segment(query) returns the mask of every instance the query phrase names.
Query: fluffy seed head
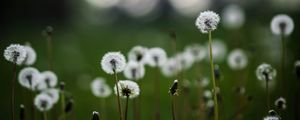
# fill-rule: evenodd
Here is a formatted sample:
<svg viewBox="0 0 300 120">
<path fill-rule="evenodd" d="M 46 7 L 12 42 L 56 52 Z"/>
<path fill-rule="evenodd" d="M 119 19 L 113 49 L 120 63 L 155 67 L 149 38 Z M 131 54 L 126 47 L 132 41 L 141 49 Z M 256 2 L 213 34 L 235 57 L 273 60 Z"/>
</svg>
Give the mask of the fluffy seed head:
<svg viewBox="0 0 300 120">
<path fill-rule="evenodd" d="M 114 72 L 119 73 L 123 71 L 126 65 L 126 60 L 124 56 L 124 55 L 119 52 L 110 52 L 106 53 L 102 58 L 101 63 L 102 70 L 108 74 L 114 74 Z"/>
<path fill-rule="evenodd" d="M 181 68 L 181 67 L 178 63 L 177 59 L 173 58 L 168 59 L 165 63 L 166 64 L 163 64 L 160 68 L 163 75 L 167 77 L 172 77 L 176 75 L 180 72 Z"/>
<path fill-rule="evenodd" d="M 284 110 L 286 109 L 286 101 L 283 97 L 279 97 L 275 102 L 275 106 L 279 109 Z"/>
<path fill-rule="evenodd" d="M 111 95 L 112 92 L 110 87 L 106 84 L 106 82 L 104 78 L 99 77 L 95 79 L 91 84 L 91 89 L 93 94 L 97 97 L 101 97 L 105 98 Z"/>
<path fill-rule="evenodd" d="M 133 61 L 129 61 L 126 66 L 124 70 L 124 75 L 127 79 L 138 80 L 144 77 L 145 73 L 145 70 L 144 65 L 137 63 L 139 62 Z"/>
<path fill-rule="evenodd" d="M 23 63 L 23 64 L 28 65 L 33 65 L 35 63 L 37 55 L 36 54 L 35 50 L 30 46 L 24 46 L 26 51 L 27 52 L 26 57 Z"/>
<path fill-rule="evenodd" d="M 58 81 L 57 77 L 55 73 L 51 71 L 44 71 L 46 72 L 42 72 L 40 75 L 40 79 L 36 87 L 39 91 L 46 90 L 46 89 L 55 87 L 57 85 Z"/>
<path fill-rule="evenodd" d="M 207 32 L 212 31 L 218 28 L 217 27 L 217 26 L 220 20 L 220 19 L 219 15 L 212 11 L 203 11 L 205 12 L 201 12 L 196 20 L 195 24 L 198 29 L 203 33 L 209 33 Z"/>
<path fill-rule="evenodd" d="M 248 63 L 248 58 L 244 51 L 241 49 L 236 49 L 231 52 L 230 53 L 227 59 L 228 64 L 231 69 L 236 70 L 240 70 L 246 67 Z"/>
<path fill-rule="evenodd" d="M 234 4 L 226 6 L 222 13 L 222 22 L 225 28 L 232 29 L 236 29 L 242 27 L 245 21 L 245 14 L 243 10 L 240 6 L 236 5 L 232 5 Z"/>
<path fill-rule="evenodd" d="M 145 55 L 147 54 L 147 50 L 149 50 L 145 47 L 141 46 L 136 46 L 132 48 L 128 53 L 128 60 L 131 61 L 136 61 L 140 63 L 144 63 L 145 61 Z"/>
<path fill-rule="evenodd" d="M 263 118 L 265 119 L 263 120 L 280 120 L 280 118 L 276 116 L 268 116 Z"/>
<path fill-rule="evenodd" d="M 140 93 L 140 89 L 137 83 L 133 81 L 127 80 L 120 80 L 117 84 L 119 89 L 119 93 L 120 97 L 125 98 L 130 97 L 128 98 L 133 98 L 137 97 Z M 117 89 L 115 84 L 114 90 L 116 95 L 117 95 Z"/>
<path fill-rule="evenodd" d="M 259 65 L 256 70 L 256 76 L 258 80 L 262 80 L 267 81 L 273 80 L 276 76 L 277 72 L 276 71 L 271 65 L 264 63 L 260 65 Z"/>
<path fill-rule="evenodd" d="M 206 48 L 202 46 L 199 44 L 193 44 L 189 46 L 188 45 L 185 49 L 185 52 L 188 52 L 193 55 L 194 61 L 197 61 L 198 62 L 202 60 L 206 57 L 207 53 Z"/>
<path fill-rule="evenodd" d="M 271 22 L 271 29 L 273 33 L 273 34 L 277 35 L 281 35 L 282 34 L 286 36 L 290 35 L 293 31 L 294 27 L 294 23 L 292 18 L 289 16 L 285 14 L 280 14 L 275 16 L 274 16 Z"/>
<path fill-rule="evenodd" d="M 52 99 L 49 95 L 42 93 L 41 93 L 37 95 L 34 100 L 34 104 L 38 110 L 42 112 L 47 111 L 51 109 L 53 105 Z"/>
<path fill-rule="evenodd" d="M 21 45 L 17 44 L 11 44 L 11 45 L 7 47 L 4 51 L 4 56 L 6 60 L 17 64 L 20 65 L 23 63 L 26 57 L 27 53 L 25 47 Z"/>
<path fill-rule="evenodd" d="M 218 39 L 214 39 L 212 43 L 212 49 L 213 49 L 212 53 L 214 61 L 214 62 L 218 63 L 223 61 L 227 53 L 227 45 L 222 40 Z M 207 41 L 206 45 L 207 53 L 209 56 L 209 43 Z M 206 61 L 209 61 L 209 57 L 206 57 Z"/>
<path fill-rule="evenodd" d="M 193 55 L 189 52 L 182 52 L 184 53 L 180 53 L 176 55 L 176 58 L 178 62 L 179 66 L 181 66 L 182 70 L 186 70 L 192 67 L 193 63 L 194 63 L 194 59 Z"/>
<path fill-rule="evenodd" d="M 30 67 L 25 67 L 27 68 L 23 68 L 20 72 L 18 77 L 20 85 L 26 88 L 31 90 L 35 90 L 35 88 L 38 83 L 40 78 L 40 74 L 38 70 L 36 68 Z"/>
<path fill-rule="evenodd" d="M 42 93 L 49 95 L 52 100 L 53 105 L 54 104 L 58 102 L 59 100 L 59 96 L 60 96 L 59 94 L 59 90 L 55 88 L 52 88 L 42 91 Z"/>
<path fill-rule="evenodd" d="M 159 67 L 163 65 L 163 63 L 164 65 L 167 59 L 167 55 L 165 51 L 161 48 L 157 47 L 153 48 L 152 48 L 148 50 L 147 55 L 146 63 L 152 67 L 157 67 L 157 66 Z"/>
</svg>

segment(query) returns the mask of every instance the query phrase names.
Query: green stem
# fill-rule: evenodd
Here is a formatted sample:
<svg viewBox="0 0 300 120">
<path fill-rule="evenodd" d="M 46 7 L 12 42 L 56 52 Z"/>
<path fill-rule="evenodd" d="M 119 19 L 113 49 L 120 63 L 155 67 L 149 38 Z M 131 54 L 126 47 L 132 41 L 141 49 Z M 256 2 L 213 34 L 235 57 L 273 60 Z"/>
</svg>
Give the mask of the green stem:
<svg viewBox="0 0 300 120">
<path fill-rule="evenodd" d="M 101 100 L 101 107 L 100 105 L 101 109 L 102 115 L 103 120 L 104 120 L 108 119 L 106 117 L 106 114 L 107 116 L 105 108 L 106 100 L 107 99 L 103 98 Z"/>
<path fill-rule="evenodd" d="M 17 71 L 16 72 L 17 66 L 16 62 L 15 64 L 14 62 L 13 69 L 13 76 L 11 90 L 12 94 L 11 92 L 11 108 L 12 116 L 12 120 L 15 120 L 15 83 Z"/>
<path fill-rule="evenodd" d="M 283 86 L 285 75 L 284 69 L 285 63 L 285 54 L 286 50 L 285 52 L 286 48 L 284 47 L 286 47 L 285 43 L 284 36 L 285 35 L 281 34 L 281 43 L 282 41 L 281 48 L 281 80 L 280 89 L 281 93 L 283 90 Z"/>
<path fill-rule="evenodd" d="M 156 77 L 154 87 L 155 93 L 153 93 L 157 96 L 155 96 L 156 102 L 156 113 L 155 114 L 156 120 L 160 120 L 160 84 L 158 74 L 159 76 L 159 70 L 160 69 L 156 68 Z"/>
<path fill-rule="evenodd" d="M 212 48 L 212 42 L 211 31 L 209 31 L 209 45 L 210 59 L 211 75 L 211 77 L 213 82 L 213 86 L 214 100 L 214 120 L 218 120 L 219 118 L 218 113 L 219 115 L 218 110 L 218 102 L 217 98 L 216 85 L 215 77 L 214 72 L 214 65 L 213 61 Z"/>
<path fill-rule="evenodd" d="M 266 87 L 267 101 L 267 111 L 271 110 L 270 109 L 270 100 L 269 87 L 268 82 L 269 84 L 269 80 L 266 80 Z"/>
<path fill-rule="evenodd" d="M 65 109 L 65 99 L 64 90 L 61 90 L 61 105 L 62 119 L 65 120 L 66 120 Z"/>
<path fill-rule="evenodd" d="M 118 81 L 117 73 L 114 71 L 116 85 L 117 91 L 117 98 L 118 108 L 120 116 L 120 120 L 123 120 L 123 115 L 120 101 L 119 88 L 118 84 L 119 80 Z"/>
<path fill-rule="evenodd" d="M 128 108 L 129 95 L 128 97 L 127 95 L 126 100 L 125 113 L 125 120 L 127 120 Z"/>
<path fill-rule="evenodd" d="M 44 110 L 43 115 L 44 120 L 47 120 L 47 112 L 45 111 Z"/>
<path fill-rule="evenodd" d="M 171 96 L 171 104 L 172 116 L 172 120 L 176 120 L 175 113 L 175 108 L 174 110 L 175 107 L 174 98 L 175 100 L 174 96 Z"/>
</svg>

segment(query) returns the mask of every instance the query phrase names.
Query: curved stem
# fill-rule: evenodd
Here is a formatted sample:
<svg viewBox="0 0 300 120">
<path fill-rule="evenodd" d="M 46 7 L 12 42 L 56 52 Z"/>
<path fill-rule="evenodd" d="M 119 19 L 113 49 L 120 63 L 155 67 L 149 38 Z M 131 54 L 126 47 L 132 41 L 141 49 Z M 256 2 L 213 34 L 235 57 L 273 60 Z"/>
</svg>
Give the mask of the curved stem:
<svg viewBox="0 0 300 120">
<path fill-rule="evenodd" d="M 120 116 L 120 120 L 123 120 L 123 115 L 120 101 L 119 88 L 118 84 L 119 80 L 118 81 L 117 73 L 114 71 L 116 85 L 117 91 L 117 98 L 118 108 Z"/>
<path fill-rule="evenodd" d="M 213 57 L 212 52 L 212 44 L 211 31 L 209 31 L 209 47 L 210 59 L 211 75 L 212 80 L 213 84 L 214 101 L 214 120 L 218 120 L 219 118 L 218 113 L 219 115 L 218 110 L 218 102 L 217 98 L 216 85 L 214 69 Z"/>
<path fill-rule="evenodd" d="M 125 113 L 125 120 L 127 120 L 128 108 L 129 95 L 128 97 L 127 95 L 126 100 Z"/>
</svg>

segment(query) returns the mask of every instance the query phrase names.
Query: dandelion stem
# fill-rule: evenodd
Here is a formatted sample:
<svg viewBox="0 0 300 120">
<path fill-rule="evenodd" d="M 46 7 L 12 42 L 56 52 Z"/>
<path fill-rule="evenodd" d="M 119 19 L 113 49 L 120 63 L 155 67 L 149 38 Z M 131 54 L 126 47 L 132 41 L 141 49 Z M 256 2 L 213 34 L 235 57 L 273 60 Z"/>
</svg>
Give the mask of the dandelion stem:
<svg viewBox="0 0 300 120">
<path fill-rule="evenodd" d="M 171 104 L 172 116 L 172 120 L 176 120 L 175 113 L 175 105 L 174 98 L 175 100 L 174 96 L 171 96 Z"/>
<path fill-rule="evenodd" d="M 107 99 L 103 98 L 101 100 L 101 107 L 100 105 L 101 109 L 102 115 L 103 120 L 104 120 L 108 119 L 106 117 L 106 114 L 107 116 L 105 108 L 106 100 Z"/>
<path fill-rule="evenodd" d="M 157 96 L 155 97 L 156 99 L 156 111 L 155 115 L 156 119 L 154 120 L 160 120 L 160 84 L 158 74 L 159 76 L 159 70 L 160 69 L 156 68 L 156 77 L 154 87 L 155 93 L 153 93 Z"/>
<path fill-rule="evenodd" d="M 44 110 L 43 115 L 44 120 L 47 120 L 47 112 L 45 111 Z"/>
<path fill-rule="evenodd" d="M 133 112 L 134 120 L 140 120 L 140 109 L 139 111 L 140 105 L 140 96 L 138 96 L 138 97 L 133 99 Z"/>
<path fill-rule="evenodd" d="M 32 120 L 35 120 L 35 109 L 33 104 L 32 102 L 30 106 L 31 108 L 31 114 Z M 29 91 L 30 97 L 30 98 L 33 102 L 34 98 L 33 93 L 32 92 L 34 91 Z M 32 86 L 31 84 L 30 86 Z"/>
<path fill-rule="evenodd" d="M 214 65 L 213 61 L 212 48 L 212 42 L 211 31 L 209 31 L 209 45 L 210 59 L 211 75 L 212 80 L 213 84 L 214 101 L 214 120 L 218 120 L 219 119 L 218 112 L 218 102 L 217 98 L 216 85 L 215 77 L 214 72 Z"/>
<path fill-rule="evenodd" d="M 267 78 L 266 83 L 266 87 L 267 101 L 267 111 L 271 110 L 270 109 L 270 96 L 269 91 L 269 87 L 268 83 L 269 85 L 269 80 Z"/>
<path fill-rule="evenodd" d="M 61 90 L 61 104 L 62 118 L 64 120 L 66 120 L 65 109 L 65 96 L 64 92 L 65 94 L 64 90 Z"/>
<path fill-rule="evenodd" d="M 120 101 L 119 89 L 118 82 L 119 82 L 116 71 L 114 70 L 115 79 L 117 91 L 117 98 L 118 108 L 120 116 L 120 120 L 123 120 L 123 115 Z"/>
<path fill-rule="evenodd" d="M 282 41 L 281 48 L 281 80 L 280 89 L 281 93 L 283 90 L 285 74 L 284 70 L 285 62 L 285 51 L 286 53 L 285 49 L 286 51 L 286 46 L 284 38 L 284 34 L 281 34 L 281 43 Z"/>
<path fill-rule="evenodd" d="M 48 64 L 49 70 L 52 70 L 53 68 L 53 64 L 52 49 L 52 36 L 48 34 L 47 37 L 47 42 L 48 56 Z"/>
<path fill-rule="evenodd" d="M 11 90 L 12 94 L 11 92 L 11 108 L 12 116 L 12 120 L 15 120 L 15 82 L 16 76 L 17 72 L 16 74 L 17 65 L 18 64 L 14 63 L 13 68 L 13 76 Z"/>
<path fill-rule="evenodd" d="M 128 108 L 129 95 L 128 97 L 127 95 L 126 100 L 125 113 L 125 120 L 127 120 Z"/>
</svg>

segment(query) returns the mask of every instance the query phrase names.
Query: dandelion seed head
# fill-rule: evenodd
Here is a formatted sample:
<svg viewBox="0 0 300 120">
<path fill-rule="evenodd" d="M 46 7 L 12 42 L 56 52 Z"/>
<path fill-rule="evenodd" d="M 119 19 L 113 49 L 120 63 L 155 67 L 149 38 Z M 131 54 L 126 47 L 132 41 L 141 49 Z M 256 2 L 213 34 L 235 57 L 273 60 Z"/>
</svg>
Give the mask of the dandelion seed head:
<svg viewBox="0 0 300 120">
<path fill-rule="evenodd" d="M 183 70 L 187 70 L 187 69 L 191 68 L 194 62 L 194 58 L 192 54 L 189 52 L 182 52 L 184 53 L 180 53 L 176 55 L 176 58 L 178 62 L 179 65 L 180 63 L 179 67 L 180 65 Z"/>
<path fill-rule="evenodd" d="M 144 65 L 137 63 L 139 62 L 133 61 L 129 61 L 126 66 L 124 70 L 124 75 L 127 79 L 138 80 L 144 77 L 145 73 L 145 70 Z"/>
<path fill-rule="evenodd" d="M 119 93 L 120 97 L 125 98 L 130 97 L 128 98 L 132 98 L 130 99 L 137 97 L 140 93 L 140 89 L 137 83 L 133 81 L 127 80 L 120 80 L 117 84 L 119 89 Z M 117 95 L 117 89 L 115 84 L 114 90 L 116 95 Z"/>
<path fill-rule="evenodd" d="M 285 98 L 281 97 L 280 97 L 275 101 L 275 105 L 278 109 L 285 110 L 286 108 L 286 102 Z"/>
<path fill-rule="evenodd" d="M 59 90 L 55 88 L 51 88 L 49 89 L 48 89 L 42 92 L 43 93 L 49 95 L 52 100 L 53 105 L 54 104 L 58 102 L 59 100 L 59 95 L 60 97 L 59 92 Z"/>
<path fill-rule="evenodd" d="M 114 72 L 119 73 L 123 71 L 126 65 L 126 60 L 124 56 L 124 55 L 119 52 L 110 52 L 106 53 L 102 58 L 101 63 L 102 70 L 108 74 L 114 74 Z"/>
<path fill-rule="evenodd" d="M 197 62 L 201 61 L 206 57 L 207 53 L 206 48 L 202 46 L 199 44 L 193 44 L 191 45 L 186 47 L 185 50 L 187 52 L 188 52 L 193 55 L 194 61 L 198 61 Z"/>
<path fill-rule="evenodd" d="M 172 77 L 176 75 L 180 72 L 181 68 L 181 67 L 178 63 L 177 59 L 173 58 L 168 59 L 165 63 L 166 64 L 163 64 L 160 68 L 161 71 L 164 76 L 168 77 Z"/>
<path fill-rule="evenodd" d="M 218 39 L 214 39 L 212 43 L 212 54 L 214 61 L 214 62 L 218 63 L 223 61 L 227 53 L 227 46 L 222 40 Z M 207 48 L 206 46 L 207 51 L 207 55 L 209 55 L 209 43 L 207 42 L 206 44 Z M 209 57 L 206 57 L 206 61 L 209 61 Z"/>
<path fill-rule="evenodd" d="M 207 32 L 212 31 L 218 28 L 217 27 L 217 26 L 220 20 L 220 19 L 219 15 L 212 11 L 203 11 L 205 12 L 201 12 L 197 18 L 195 24 L 198 29 L 203 33 L 209 33 Z"/>
<path fill-rule="evenodd" d="M 34 104 L 38 110 L 43 112 L 46 111 L 47 111 L 51 109 L 53 105 L 51 97 L 49 95 L 42 93 L 41 93 L 37 95 L 34 100 Z"/>
<path fill-rule="evenodd" d="M 17 64 L 20 65 L 23 63 L 26 57 L 27 53 L 25 47 L 21 45 L 17 44 L 11 44 L 11 45 L 7 47 L 4 51 L 4 56 L 6 60 Z"/>
<path fill-rule="evenodd" d="M 156 47 L 154 48 L 152 48 L 148 50 L 147 54 L 146 58 L 147 56 L 146 61 L 147 65 L 148 65 L 152 67 L 159 67 L 163 65 L 167 60 L 167 55 L 165 51 L 166 50 L 161 49 L 163 48 Z"/>
<path fill-rule="evenodd" d="M 244 68 L 248 65 L 248 58 L 244 51 L 241 49 L 236 49 L 230 52 L 228 57 L 227 60 L 229 67 L 234 70 L 240 70 Z"/>
<path fill-rule="evenodd" d="M 58 81 L 57 77 L 55 73 L 51 71 L 45 71 L 41 73 L 42 78 L 46 83 L 49 87 L 55 87 L 56 86 Z"/>
<path fill-rule="evenodd" d="M 265 119 L 263 120 L 280 120 L 280 118 L 276 116 L 268 116 L 263 118 Z"/>
<path fill-rule="evenodd" d="M 19 80 L 20 85 L 26 88 L 31 90 L 35 90 L 36 85 L 37 85 L 40 78 L 40 76 L 38 75 L 40 75 L 39 71 L 35 68 L 31 67 L 25 67 L 27 68 L 23 68 L 20 72 L 18 78 L 18 82 Z"/>
<path fill-rule="evenodd" d="M 145 47 L 141 46 L 136 46 L 132 48 L 128 53 L 128 60 L 131 61 L 136 61 L 140 63 L 144 63 L 145 61 L 145 55 L 147 54 L 147 50 L 149 50 Z"/>
<path fill-rule="evenodd" d="M 232 4 L 233 5 L 229 5 L 226 7 L 225 8 L 222 13 L 222 22 L 225 28 L 232 29 L 236 29 L 242 27 L 245 21 L 245 14 L 243 10 L 240 6 Z"/>
<path fill-rule="evenodd" d="M 271 29 L 273 33 L 273 34 L 277 35 L 281 35 L 282 34 L 286 36 L 290 35 L 293 32 L 294 28 L 294 24 L 293 19 L 289 16 L 285 14 L 279 14 L 275 16 L 274 16 L 271 22 Z"/>
<path fill-rule="evenodd" d="M 28 46 L 24 46 L 26 51 L 27 52 L 26 57 L 23 63 L 23 64 L 28 65 L 33 65 L 35 63 L 37 56 L 35 51 L 32 47 Z"/>
<path fill-rule="evenodd" d="M 276 76 L 277 73 L 275 69 L 270 65 L 268 64 L 264 63 L 260 65 L 259 65 L 256 70 L 256 76 L 258 80 L 269 81 L 273 80 Z"/>
<path fill-rule="evenodd" d="M 109 86 L 108 84 L 107 86 L 105 79 L 100 77 L 99 77 L 94 80 L 93 81 L 91 84 L 91 88 L 92 92 L 96 97 L 100 97 L 105 98 L 111 95 L 112 91 L 110 87 Z"/>
</svg>

